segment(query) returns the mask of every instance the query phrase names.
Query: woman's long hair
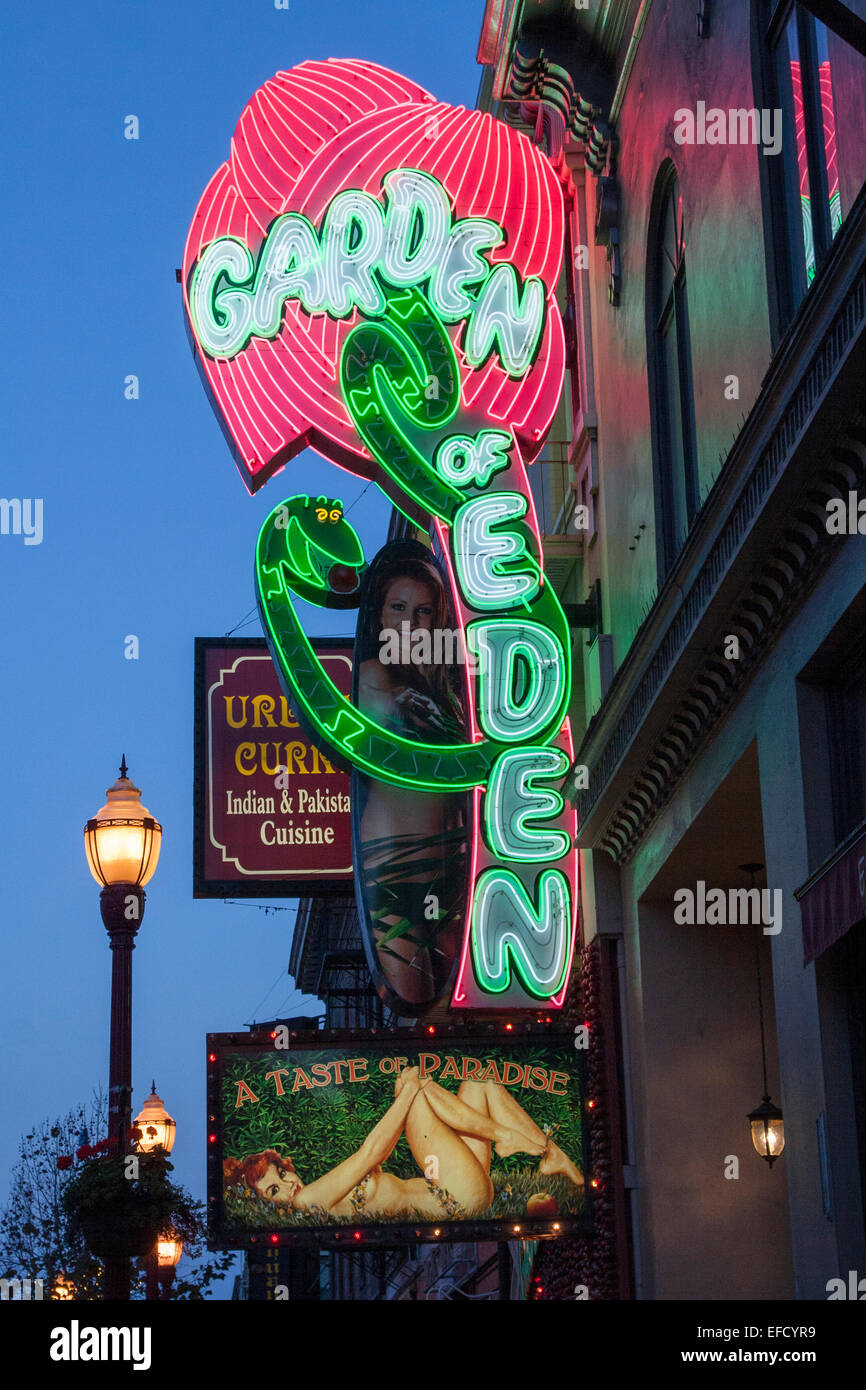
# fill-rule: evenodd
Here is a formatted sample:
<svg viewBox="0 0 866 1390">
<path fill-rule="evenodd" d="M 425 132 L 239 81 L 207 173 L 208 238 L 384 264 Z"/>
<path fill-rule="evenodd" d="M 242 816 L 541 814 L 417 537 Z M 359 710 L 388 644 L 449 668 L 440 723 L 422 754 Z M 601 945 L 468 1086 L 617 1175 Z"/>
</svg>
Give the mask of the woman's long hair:
<svg viewBox="0 0 866 1390">
<path fill-rule="evenodd" d="M 240 1159 L 228 1158 L 223 1161 L 224 1186 L 231 1186 L 243 1184 L 247 1187 L 254 1188 L 256 1183 L 260 1182 L 269 1167 L 274 1166 L 292 1172 L 296 1172 L 292 1160 L 271 1149 L 256 1154 L 248 1155 Z"/>
<path fill-rule="evenodd" d="M 371 577 L 374 587 L 366 597 L 366 620 L 358 637 L 357 662 L 375 657 L 379 659 L 382 645 L 380 635 L 383 630 L 383 609 L 389 587 L 397 578 L 407 578 L 430 587 L 433 595 L 433 612 L 431 624 L 431 641 L 436 631 L 455 628 L 445 584 L 434 560 L 395 554 L 392 559 L 376 566 Z M 388 669 L 396 684 L 405 685 L 432 699 L 443 713 L 463 724 L 462 680 L 457 665 L 440 662 L 428 666 L 429 678 L 419 665 L 390 663 Z"/>
</svg>

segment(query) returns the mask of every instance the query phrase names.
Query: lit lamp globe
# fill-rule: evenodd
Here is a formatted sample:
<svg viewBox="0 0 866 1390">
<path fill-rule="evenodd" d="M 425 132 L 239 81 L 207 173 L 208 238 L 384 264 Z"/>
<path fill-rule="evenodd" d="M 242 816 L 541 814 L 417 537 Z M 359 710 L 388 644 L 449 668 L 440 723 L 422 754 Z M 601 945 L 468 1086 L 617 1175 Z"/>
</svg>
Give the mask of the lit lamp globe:
<svg viewBox="0 0 866 1390">
<path fill-rule="evenodd" d="M 183 1242 L 174 1235 L 159 1238 L 157 1245 L 157 1261 L 160 1269 L 174 1269 L 178 1263 L 183 1250 Z"/>
<path fill-rule="evenodd" d="M 170 1291 L 175 1277 L 176 1267 L 181 1256 L 183 1248 L 182 1241 L 172 1233 L 158 1239 L 156 1248 L 158 1281 L 161 1289 L 161 1298 L 170 1299 Z"/>
<path fill-rule="evenodd" d="M 162 828 L 141 801 L 141 791 L 127 778 L 127 767 L 124 756 L 120 769 L 120 776 L 106 792 L 107 802 L 85 826 L 85 846 L 88 865 L 94 878 L 104 889 L 120 885 L 131 885 L 143 889 L 156 871 L 161 846 Z"/>
<path fill-rule="evenodd" d="M 782 1152 L 785 1145 L 784 1124 L 782 1111 L 772 1103 L 769 1096 L 765 1095 L 761 1104 L 749 1114 L 752 1140 L 755 1151 L 771 1165 Z"/>
<path fill-rule="evenodd" d="M 57 1274 L 51 1289 L 51 1298 L 55 1301 L 67 1301 L 74 1300 L 76 1291 L 73 1280 L 65 1274 Z"/>
<path fill-rule="evenodd" d="M 176 1126 L 174 1119 L 169 1115 L 160 1097 L 156 1094 L 154 1081 L 151 1092 L 138 1115 L 134 1119 L 133 1123 L 142 1135 L 135 1141 L 139 1152 L 151 1152 L 158 1147 L 162 1148 L 166 1155 L 170 1153 L 175 1140 Z"/>
</svg>

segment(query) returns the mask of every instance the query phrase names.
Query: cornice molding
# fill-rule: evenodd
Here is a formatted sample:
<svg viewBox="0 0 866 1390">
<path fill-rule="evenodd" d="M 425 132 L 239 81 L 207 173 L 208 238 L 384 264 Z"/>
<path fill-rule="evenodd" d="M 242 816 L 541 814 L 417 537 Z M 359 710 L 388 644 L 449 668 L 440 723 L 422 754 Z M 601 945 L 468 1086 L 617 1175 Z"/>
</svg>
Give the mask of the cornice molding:
<svg viewBox="0 0 866 1390">
<path fill-rule="evenodd" d="M 549 152 L 554 159 L 562 153 L 565 134 L 569 133 L 584 144 L 586 165 L 596 174 L 601 174 L 606 166 L 613 136 L 611 129 L 603 117 L 602 109 L 581 95 L 567 69 L 547 59 L 542 50 L 533 53 L 528 45 L 522 41 L 517 44 L 503 97 L 525 103 L 539 102 L 559 115 L 562 133 L 552 130 L 554 139 Z"/>
<path fill-rule="evenodd" d="M 716 638 L 692 676 L 686 696 L 679 700 L 664 732 L 631 780 L 631 785 L 598 835 L 598 842 L 620 863 L 627 862 L 716 724 L 745 687 L 777 633 L 791 617 L 797 600 L 802 598 L 832 559 L 840 541 L 826 533 L 827 501 L 864 489 L 866 482 L 866 417 L 843 435 L 827 466 L 820 469 L 793 505 L 787 524 L 777 532 L 761 565 L 721 624 L 716 623 Z M 727 636 L 735 634 L 741 647 L 738 660 L 725 659 L 724 647 Z M 697 604 L 703 597 L 697 588 L 693 592 Z M 688 602 L 680 612 L 685 614 L 692 605 Z M 604 753 L 609 759 L 613 751 L 610 747 Z"/>
<path fill-rule="evenodd" d="M 856 345 L 866 356 L 866 202 L 861 198 L 768 374 L 762 392 L 736 442 L 675 569 L 638 634 L 606 700 L 591 725 L 575 762 L 590 766 L 589 788 L 573 791 L 581 828 L 579 844 L 607 849 L 617 861 L 626 863 L 709 733 L 758 667 L 763 653 L 792 614 L 793 608 L 832 558 L 840 542 L 826 533 L 826 502 L 866 485 L 866 418 L 857 413 L 863 398 L 855 383 L 847 388 L 847 420 L 836 405 L 822 423 L 820 457 L 803 458 L 803 437 L 821 415 L 821 407 Z M 664 722 L 641 757 L 634 746 L 655 710 L 657 723 L 664 709 Z M 741 660 L 724 659 L 724 637 L 739 636 Z M 781 512 L 777 495 L 784 478 L 788 486 Z M 700 627 L 712 624 L 699 651 Z M 796 452 L 799 466 L 788 472 Z"/>
</svg>

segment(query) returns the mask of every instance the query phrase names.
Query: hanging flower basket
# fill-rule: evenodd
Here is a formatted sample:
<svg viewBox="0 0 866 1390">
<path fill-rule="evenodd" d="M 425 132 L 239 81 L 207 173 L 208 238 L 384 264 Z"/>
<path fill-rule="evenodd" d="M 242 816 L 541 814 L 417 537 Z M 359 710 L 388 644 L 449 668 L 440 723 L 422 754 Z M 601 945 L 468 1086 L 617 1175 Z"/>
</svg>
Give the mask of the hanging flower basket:
<svg viewBox="0 0 866 1390">
<path fill-rule="evenodd" d="M 136 1156 L 138 1177 L 129 1176 L 125 1159 L 108 1156 L 91 1158 L 83 1163 L 64 1191 L 63 1200 L 71 1221 L 78 1228 L 91 1253 L 102 1258 L 143 1257 L 152 1251 L 159 1236 L 170 1228 L 194 1237 L 196 1225 L 195 1204 L 187 1194 L 168 1180 L 167 1173 L 172 1167 L 159 1149 L 150 1154 Z"/>
<path fill-rule="evenodd" d="M 145 1215 L 136 1210 L 135 1203 L 120 1203 L 115 1207 L 107 1207 L 103 1217 L 92 1215 L 79 1219 L 78 1223 L 84 1240 L 92 1254 L 100 1258 L 143 1257 L 153 1250 L 159 1231 Z"/>
</svg>

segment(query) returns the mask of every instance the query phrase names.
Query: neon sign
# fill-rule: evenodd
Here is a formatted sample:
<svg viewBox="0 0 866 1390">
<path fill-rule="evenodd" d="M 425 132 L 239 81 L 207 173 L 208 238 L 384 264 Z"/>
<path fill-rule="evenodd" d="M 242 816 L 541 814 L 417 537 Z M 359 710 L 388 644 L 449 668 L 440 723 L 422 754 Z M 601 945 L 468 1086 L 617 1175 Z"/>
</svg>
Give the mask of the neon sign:
<svg viewBox="0 0 866 1390">
<path fill-rule="evenodd" d="M 384 208 L 371 194 L 349 189 L 335 196 L 327 210 L 319 236 L 305 216 L 290 212 L 278 217 L 267 232 L 255 266 L 247 244 L 229 235 L 211 243 L 195 265 L 190 288 L 190 304 L 197 341 L 213 358 L 234 358 L 254 336 L 272 340 L 280 331 L 285 301 L 297 298 L 308 315 L 327 313 L 335 319 L 347 318 L 356 307 L 368 318 L 381 318 L 388 308 L 384 284 L 407 289 L 427 283 L 430 306 L 442 324 L 466 320 L 465 358 L 477 368 L 496 346 L 509 375 L 520 377 L 530 362 L 542 326 L 545 294 L 541 281 L 532 277 L 521 290 L 513 268 L 507 263 L 493 268 L 479 253 L 501 244 L 504 235 L 498 225 L 482 219 L 463 219 L 452 225 L 451 206 L 440 182 L 418 170 L 399 169 L 383 179 Z"/>
<path fill-rule="evenodd" d="M 346 699 L 322 669 L 295 613 L 293 595 L 328 606 L 358 607 L 366 569 L 362 549 L 337 500 L 292 497 L 270 512 L 255 551 L 257 594 L 268 643 L 295 712 L 330 756 L 384 784 L 426 793 L 469 792 L 473 818 L 471 896 L 451 1005 L 457 1008 L 562 1006 L 575 943 L 576 897 L 575 820 L 558 789 L 573 755 L 567 713 L 571 684 L 569 628 L 545 573 L 526 465 L 538 453 L 559 399 L 564 367 L 563 331 L 555 296 L 564 233 L 562 199 L 554 172 L 529 140 L 487 115 L 439 104 L 409 81 L 368 63 L 305 63 L 265 84 L 246 109 L 235 133 L 231 159 L 211 180 L 193 221 L 185 256 L 185 301 L 198 360 L 250 492 L 305 444 L 380 485 L 397 507 L 430 530 L 451 582 L 454 607 L 471 657 L 466 737 L 444 744 L 406 735 Z"/>
</svg>

